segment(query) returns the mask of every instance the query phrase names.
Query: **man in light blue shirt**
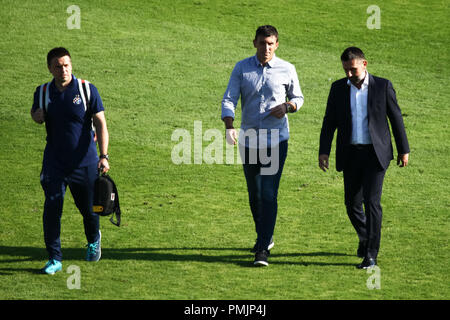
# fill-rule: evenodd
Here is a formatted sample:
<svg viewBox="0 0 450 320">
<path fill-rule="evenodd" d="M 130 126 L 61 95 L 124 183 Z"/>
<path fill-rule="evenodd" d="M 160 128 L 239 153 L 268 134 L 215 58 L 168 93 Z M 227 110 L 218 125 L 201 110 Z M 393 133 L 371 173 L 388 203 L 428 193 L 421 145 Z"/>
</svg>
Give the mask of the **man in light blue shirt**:
<svg viewBox="0 0 450 320">
<path fill-rule="evenodd" d="M 295 67 L 291 64 L 275 56 L 275 52 L 278 47 L 278 33 L 275 27 L 267 25 L 258 28 L 253 43 L 256 50 L 256 55 L 242 60 L 235 65 L 222 101 L 221 117 L 225 124 L 226 129 L 227 143 L 234 144 L 239 143 L 244 172 L 246 179 L 250 205 L 257 235 L 257 240 L 252 252 L 255 252 L 255 265 L 267 266 L 270 250 L 273 246 L 273 235 L 277 213 L 277 194 L 282 171 L 287 154 L 289 134 L 289 127 L 287 113 L 295 113 L 303 105 L 303 98 Z M 242 115 L 239 136 L 233 125 L 236 108 L 239 98 L 241 98 Z"/>
</svg>

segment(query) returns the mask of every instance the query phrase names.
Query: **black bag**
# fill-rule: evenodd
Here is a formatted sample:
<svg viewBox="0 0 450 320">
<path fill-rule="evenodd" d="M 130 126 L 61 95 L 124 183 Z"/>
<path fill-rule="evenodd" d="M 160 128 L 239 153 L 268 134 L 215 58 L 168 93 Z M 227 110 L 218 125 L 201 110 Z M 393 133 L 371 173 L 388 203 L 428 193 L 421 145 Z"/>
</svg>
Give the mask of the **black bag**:
<svg viewBox="0 0 450 320">
<path fill-rule="evenodd" d="M 101 216 L 107 216 L 114 213 L 116 217 L 116 223 L 114 220 L 114 215 L 111 216 L 110 220 L 115 226 L 120 226 L 121 218 L 121 212 L 119 202 L 119 198 L 116 186 L 114 182 L 110 176 L 104 173 L 99 175 L 95 182 L 94 192 L 93 211 Z"/>
</svg>

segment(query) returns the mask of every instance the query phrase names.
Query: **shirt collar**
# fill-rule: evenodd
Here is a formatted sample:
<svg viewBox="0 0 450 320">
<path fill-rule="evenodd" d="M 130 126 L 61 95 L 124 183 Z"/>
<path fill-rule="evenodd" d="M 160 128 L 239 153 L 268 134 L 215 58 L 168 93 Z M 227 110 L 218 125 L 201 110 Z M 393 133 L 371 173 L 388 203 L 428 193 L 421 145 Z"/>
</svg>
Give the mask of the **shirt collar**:
<svg viewBox="0 0 450 320">
<path fill-rule="evenodd" d="M 274 54 L 271 60 L 269 61 L 268 61 L 267 65 L 272 68 L 275 64 L 277 59 L 278 59 L 275 54 Z M 256 53 L 254 56 L 254 60 L 257 66 L 262 66 L 262 65 L 258 58 L 257 57 Z"/>
<path fill-rule="evenodd" d="M 69 83 L 69 87 L 74 86 L 76 86 L 77 80 L 77 79 L 72 73 L 72 80 L 70 84 Z"/>
</svg>

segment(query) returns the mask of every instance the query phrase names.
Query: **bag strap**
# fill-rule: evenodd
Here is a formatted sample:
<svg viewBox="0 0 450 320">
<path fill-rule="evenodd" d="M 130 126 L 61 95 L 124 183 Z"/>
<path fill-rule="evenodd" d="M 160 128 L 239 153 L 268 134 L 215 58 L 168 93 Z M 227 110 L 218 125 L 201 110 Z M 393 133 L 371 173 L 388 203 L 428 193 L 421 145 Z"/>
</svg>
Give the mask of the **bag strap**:
<svg viewBox="0 0 450 320">
<path fill-rule="evenodd" d="M 39 108 L 43 109 L 45 114 L 47 112 L 49 101 L 49 89 L 51 81 L 40 86 L 39 93 Z"/>
<path fill-rule="evenodd" d="M 77 79 L 78 83 L 78 85 L 82 100 L 84 104 L 85 110 L 86 112 L 91 109 L 91 99 L 90 87 L 89 83 L 87 80 Z"/>
<path fill-rule="evenodd" d="M 110 222 L 118 227 L 120 227 L 121 219 L 121 212 L 120 208 L 119 197 L 116 185 L 113 182 L 113 190 L 115 194 L 115 208 L 114 213 L 112 216 L 111 214 Z M 114 216 L 115 214 L 116 220 L 117 221 L 114 221 Z"/>
<path fill-rule="evenodd" d="M 49 101 L 49 90 L 51 82 L 47 82 L 49 83 L 42 84 L 39 89 L 39 108 L 43 110 L 44 116 L 45 119 L 46 117 Z M 49 128 L 46 121 L 45 126 L 48 137 L 49 135 Z"/>
<path fill-rule="evenodd" d="M 84 104 L 86 113 L 89 111 L 92 111 L 91 100 L 91 96 L 90 85 L 89 81 L 80 79 L 77 79 L 80 93 Z M 92 129 L 95 134 L 95 126 L 94 126 L 92 118 L 91 119 L 91 123 Z"/>
</svg>

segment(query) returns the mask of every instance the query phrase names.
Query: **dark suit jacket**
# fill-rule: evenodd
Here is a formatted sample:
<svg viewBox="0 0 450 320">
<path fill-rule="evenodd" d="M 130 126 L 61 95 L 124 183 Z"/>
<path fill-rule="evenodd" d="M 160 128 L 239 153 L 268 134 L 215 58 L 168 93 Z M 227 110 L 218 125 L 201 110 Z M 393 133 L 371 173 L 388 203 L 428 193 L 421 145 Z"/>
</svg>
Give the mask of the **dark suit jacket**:
<svg viewBox="0 0 450 320">
<path fill-rule="evenodd" d="M 397 103 L 395 91 L 390 81 L 385 79 L 368 74 L 369 78 L 367 105 L 369 132 L 377 158 L 382 168 L 386 170 L 393 157 L 393 149 L 391 139 L 391 135 L 387 118 L 391 124 L 393 134 L 395 139 L 397 150 L 399 154 L 405 154 L 410 152 L 402 116 L 401 111 Z M 334 82 L 331 87 L 328 99 L 327 106 L 321 130 L 319 154 L 330 154 L 331 146 L 335 130 L 337 129 L 336 154 L 336 169 L 341 172 L 345 165 L 347 153 L 346 151 L 351 142 L 352 130 L 352 119 L 350 101 L 350 86 L 347 85 L 347 77 Z"/>
</svg>

